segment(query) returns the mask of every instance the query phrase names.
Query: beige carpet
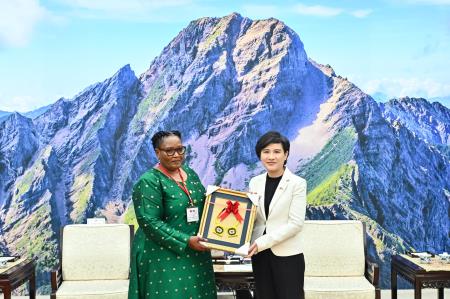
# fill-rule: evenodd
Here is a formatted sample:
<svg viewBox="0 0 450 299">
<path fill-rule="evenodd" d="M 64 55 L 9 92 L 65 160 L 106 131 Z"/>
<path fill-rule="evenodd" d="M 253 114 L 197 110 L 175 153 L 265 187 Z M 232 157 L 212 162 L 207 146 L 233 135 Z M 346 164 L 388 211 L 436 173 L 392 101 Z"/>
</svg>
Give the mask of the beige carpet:
<svg viewBox="0 0 450 299">
<path fill-rule="evenodd" d="M 422 299 L 437 299 L 437 290 L 431 289 L 426 289 L 422 291 Z M 398 293 L 398 299 L 413 299 L 414 297 L 414 290 L 399 290 Z M 390 290 L 382 290 L 381 295 L 381 299 L 391 299 L 391 294 Z M 218 299 L 234 299 L 233 295 L 230 293 L 228 294 L 220 295 L 219 294 Z M 450 298 L 450 289 L 445 289 L 444 294 L 444 298 Z"/>
<path fill-rule="evenodd" d="M 427 289 L 426 289 L 422 291 L 422 299 L 436 299 L 437 297 L 437 290 Z M 399 290 L 398 295 L 398 299 L 413 299 L 414 297 L 414 291 L 412 290 Z M 382 293 L 381 298 L 384 299 L 390 299 L 391 297 L 390 290 L 383 290 Z M 217 299 L 232 299 L 234 298 L 231 293 L 229 294 L 220 294 Z M 450 298 L 450 289 L 445 289 L 444 296 L 446 298 Z M 12 299 L 27 299 L 30 297 L 18 296 L 13 296 Z M 47 299 L 50 297 L 48 296 L 37 296 L 37 299 Z M 0 298 L 3 299 L 3 295 L 1 294 L 0 293 Z"/>
<path fill-rule="evenodd" d="M 422 291 L 422 299 L 437 299 L 437 290 L 431 289 L 426 289 Z M 398 299 L 413 299 L 414 297 L 414 290 L 399 290 L 398 293 Z M 381 299 L 391 299 L 391 294 L 390 290 L 382 290 L 381 295 Z M 234 298 L 231 293 L 229 294 L 220 295 L 219 294 L 218 299 L 232 299 Z M 445 289 L 444 294 L 444 298 L 450 298 L 450 289 Z"/>
</svg>

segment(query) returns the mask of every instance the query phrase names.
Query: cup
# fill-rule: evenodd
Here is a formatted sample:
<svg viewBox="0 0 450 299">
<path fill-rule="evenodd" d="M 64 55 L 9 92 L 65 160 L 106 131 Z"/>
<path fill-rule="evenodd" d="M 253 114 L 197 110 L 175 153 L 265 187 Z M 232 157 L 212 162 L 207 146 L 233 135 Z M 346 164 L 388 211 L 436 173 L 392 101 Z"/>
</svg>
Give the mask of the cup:
<svg viewBox="0 0 450 299">
<path fill-rule="evenodd" d="M 431 262 L 431 258 L 427 256 L 421 256 L 420 258 L 420 262 L 426 264 L 432 263 Z"/>
</svg>

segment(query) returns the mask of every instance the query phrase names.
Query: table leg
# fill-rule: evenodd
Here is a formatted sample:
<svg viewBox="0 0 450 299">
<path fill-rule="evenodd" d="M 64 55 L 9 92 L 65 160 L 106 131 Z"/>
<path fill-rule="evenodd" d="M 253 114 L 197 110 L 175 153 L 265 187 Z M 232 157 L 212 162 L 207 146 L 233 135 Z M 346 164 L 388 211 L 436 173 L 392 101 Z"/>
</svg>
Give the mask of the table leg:
<svg viewBox="0 0 450 299">
<path fill-rule="evenodd" d="M 3 288 L 2 286 L 3 298 L 6 299 L 11 299 L 11 286 L 4 286 Z"/>
<path fill-rule="evenodd" d="M 391 299 L 397 299 L 397 274 L 396 270 L 392 267 L 391 268 Z"/>
<path fill-rule="evenodd" d="M 36 299 L 36 289 L 35 278 L 35 274 L 33 273 L 30 278 L 29 283 L 29 295 L 30 299 Z"/>
<path fill-rule="evenodd" d="M 421 280 L 417 279 L 416 278 L 414 285 L 415 286 L 414 297 L 416 299 L 421 299 Z"/>
<path fill-rule="evenodd" d="M 438 299 L 444 299 L 444 288 L 438 288 Z"/>
</svg>

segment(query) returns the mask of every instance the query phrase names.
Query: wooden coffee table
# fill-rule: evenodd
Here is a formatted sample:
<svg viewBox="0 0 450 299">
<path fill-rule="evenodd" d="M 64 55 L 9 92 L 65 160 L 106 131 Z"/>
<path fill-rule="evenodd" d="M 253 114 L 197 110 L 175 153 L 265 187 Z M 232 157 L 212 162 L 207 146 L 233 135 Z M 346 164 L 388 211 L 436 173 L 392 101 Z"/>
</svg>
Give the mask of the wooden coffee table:
<svg viewBox="0 0 450 299">
<path fill-rule="evenodd" d="M 437 265 L 436 269 L 433 269 L 432 265 L 421 265 L 419 262 L 419 258 L 412 259 L 404 255 L 397 255 L 392 256 L 391 267 L 391 299 L 397 299 L 397 275 L 399 275 L 414 285 L 415 294 L 414 299 L 421 299 L 421 292 L 422 288 L 438 288 L 438 299 L 444 299 L 444 288 L 450 288 L 450 272 L 448 269 L 447 265 L 435 264 Z"/>
<path fill-rule="evenodd" d="M 0 268 L 0 288 L 3 293 L 4 299 L 11 299 L 11 294 L 12 290 L 25 283 L 25 282 L 29 281 L 29 297 L 32 299 L 36 299 L 35 274 L 35 266 L 33 260 L 29 259 L 24 259 L 17 262 L 13 262 L 10 266 L 4 269 Z"/>
</svg>

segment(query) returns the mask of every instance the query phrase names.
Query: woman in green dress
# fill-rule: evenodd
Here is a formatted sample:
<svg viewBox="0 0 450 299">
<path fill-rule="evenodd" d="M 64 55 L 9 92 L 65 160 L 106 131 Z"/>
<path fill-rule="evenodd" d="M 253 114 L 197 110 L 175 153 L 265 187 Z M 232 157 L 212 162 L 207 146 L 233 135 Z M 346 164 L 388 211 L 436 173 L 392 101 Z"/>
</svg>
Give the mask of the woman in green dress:
<svg viewBox="0 0 450 299">
<path fill-rule="evenodd" d="M 166 298 L 170 299 L 201 298 L 217 298 L 211 256 L 208 248 L 199 242 L 206 240 L 196 235 L 199 228 L 199 217 L 202 212 L 205 196 L 205 189 L 201 183 L 197 174 L 190 168 L 183 165 L 185 149 L 181 142 L 181 134 L 177 131 L 161 131 L 152 136 L 152 143 L 160 163 L 142 175 L 134 186 L 132 197 L 139 228 L 133 242 L 130 272 L 129 299 L 150 299 Z"/>
</svg>

